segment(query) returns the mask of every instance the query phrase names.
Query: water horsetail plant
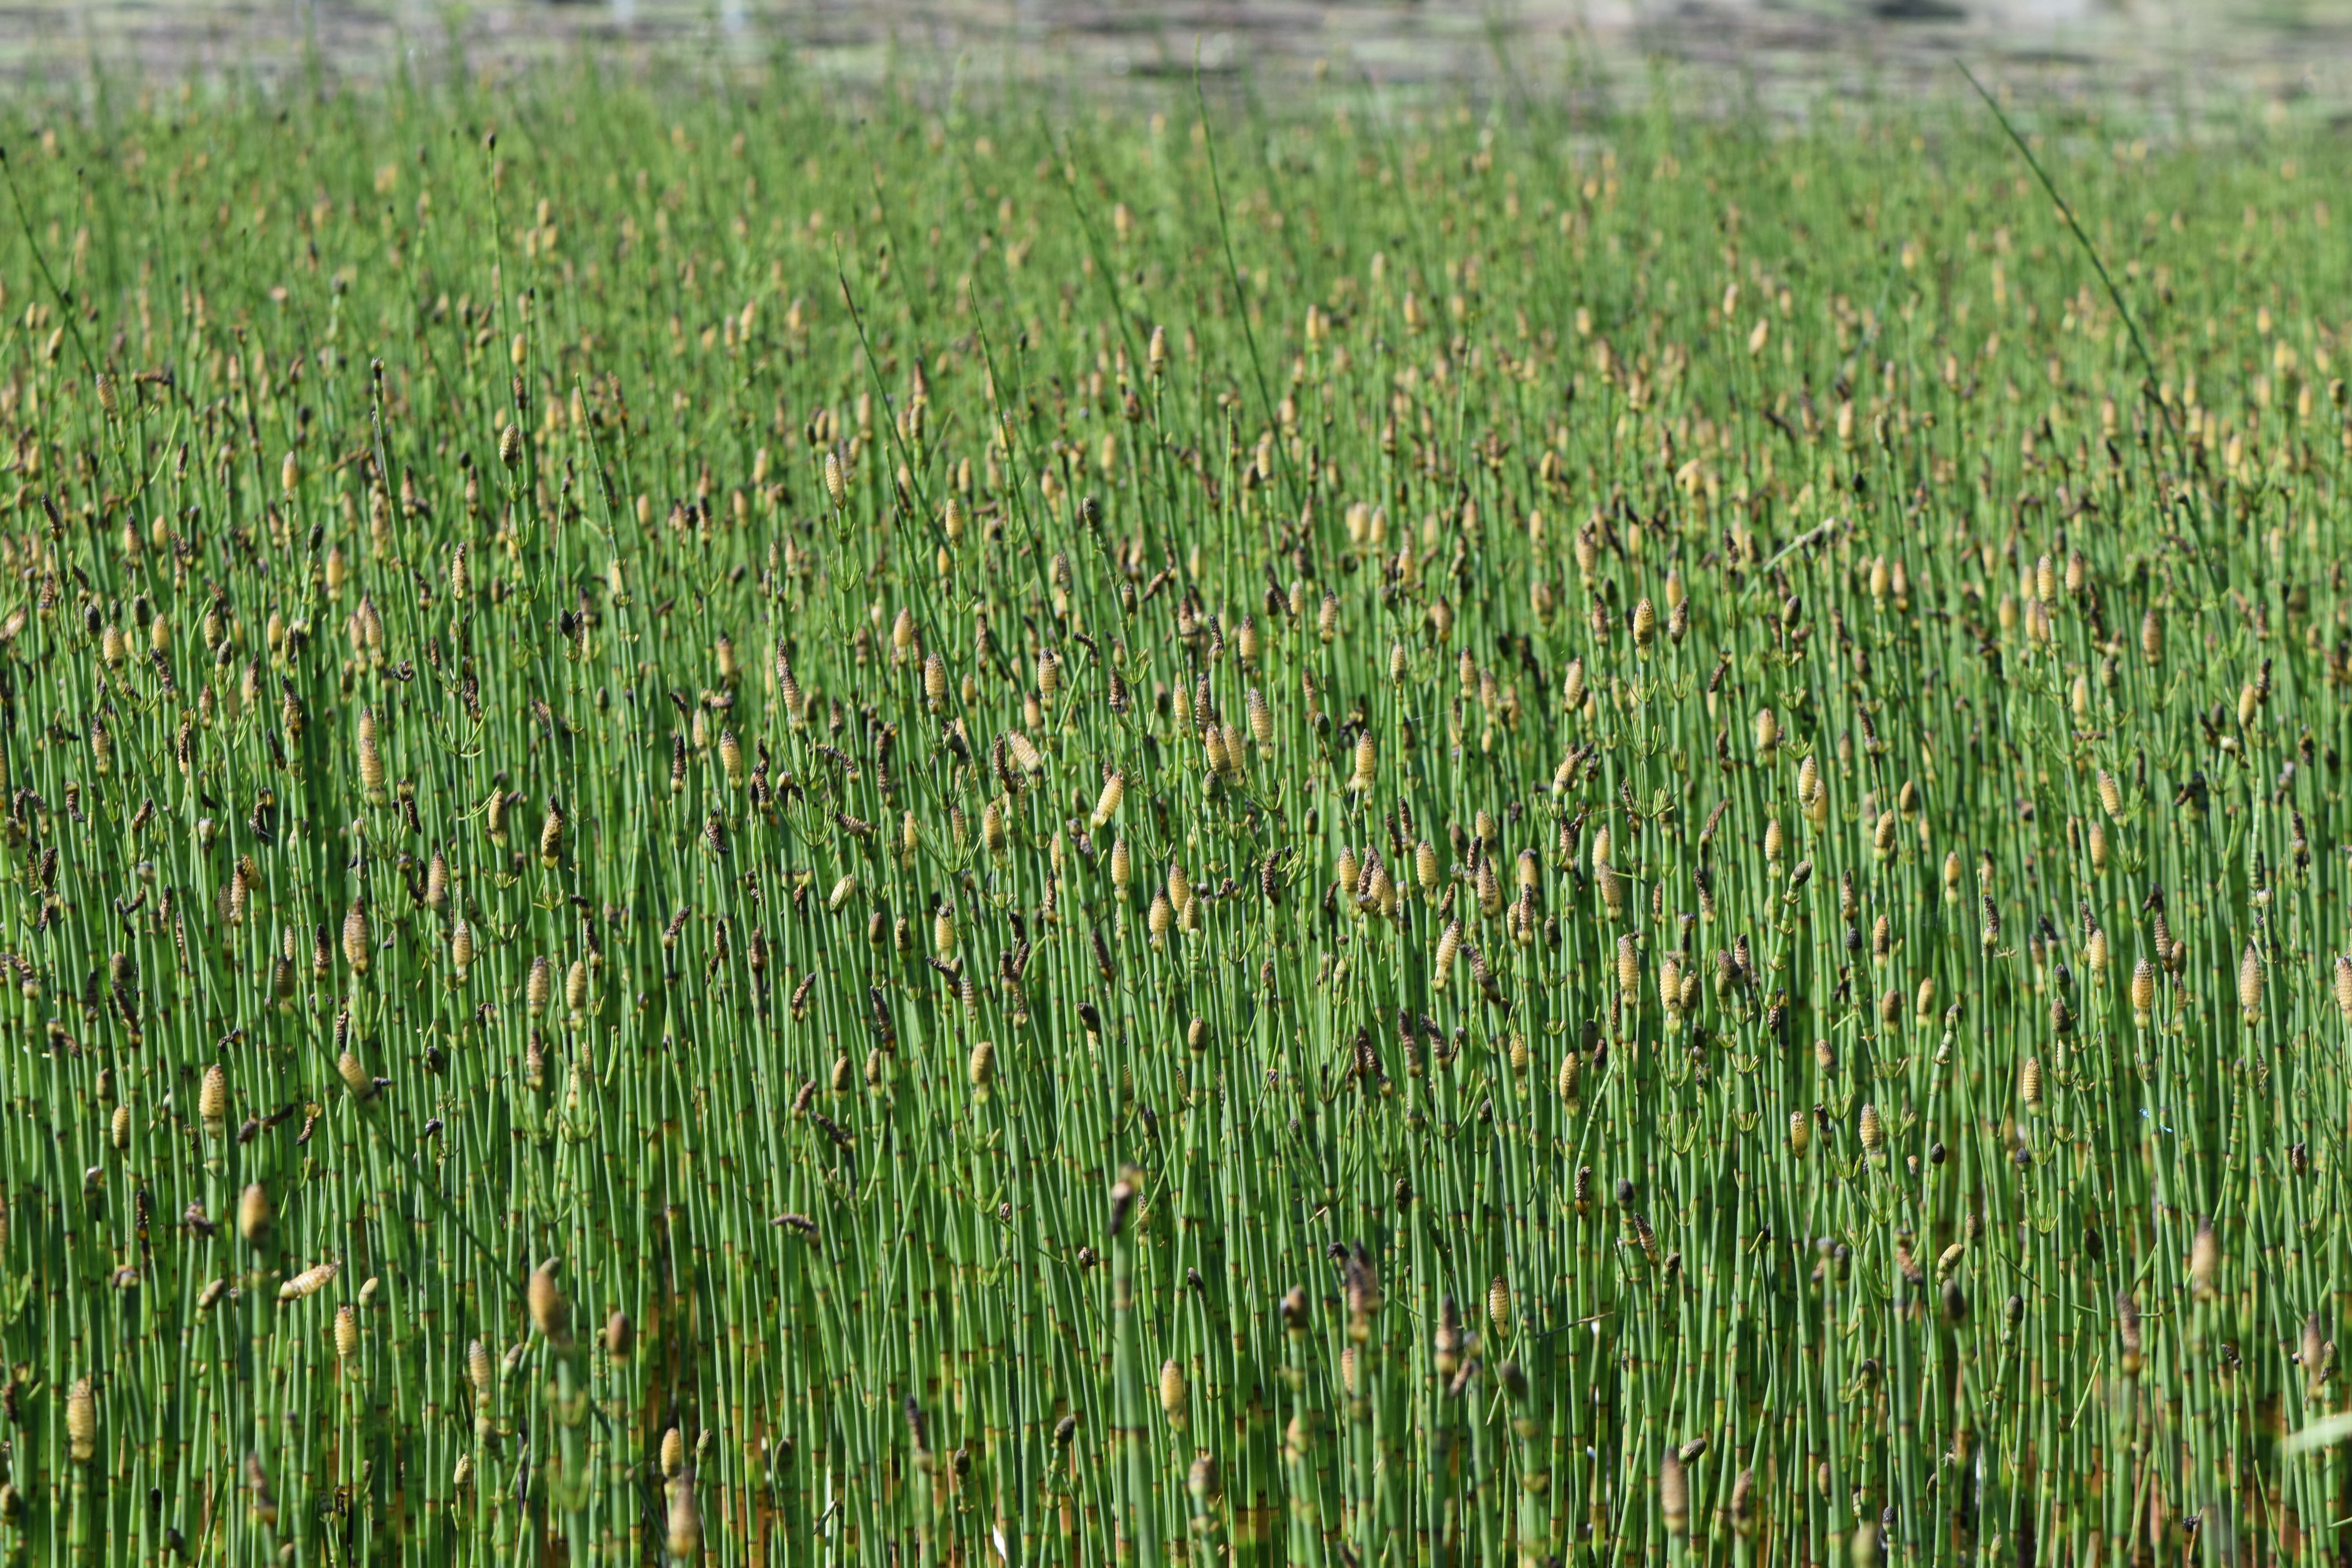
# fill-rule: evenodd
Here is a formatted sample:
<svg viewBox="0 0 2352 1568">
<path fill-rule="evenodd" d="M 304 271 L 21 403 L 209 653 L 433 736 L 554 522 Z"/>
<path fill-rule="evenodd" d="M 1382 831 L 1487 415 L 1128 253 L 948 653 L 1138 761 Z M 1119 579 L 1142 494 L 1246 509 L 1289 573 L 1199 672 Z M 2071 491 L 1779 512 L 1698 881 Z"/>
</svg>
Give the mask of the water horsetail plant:
<svg viewBox="0 0 2352 1568">
<path fill-rule="evenodd" d="M 310 101 L 11 109 L 0 285 L 0 902 L 12 1119 L 0 1126 L 0 1550 L 16 1563 L 1072 1564 L 2332 1561 L 2351 1548 L 2352 1462 L 2289 1438 L 2342 1415 L 2352 992 L 2343 752 L 2352 742 L 2344 252 L 2328 210 L 2345 153 L 2294 117 L 2191 152 L 2077 117 L 2038 120 L 2029 164 L 1985 114 L 1843 106 L 1803 130 L 1315 89 L 1276 110 L 1137 96 L 1058 126 L 972 101 L 840 103 L 778 77 L 740 92 L 413 84 Z"/>
</svg>

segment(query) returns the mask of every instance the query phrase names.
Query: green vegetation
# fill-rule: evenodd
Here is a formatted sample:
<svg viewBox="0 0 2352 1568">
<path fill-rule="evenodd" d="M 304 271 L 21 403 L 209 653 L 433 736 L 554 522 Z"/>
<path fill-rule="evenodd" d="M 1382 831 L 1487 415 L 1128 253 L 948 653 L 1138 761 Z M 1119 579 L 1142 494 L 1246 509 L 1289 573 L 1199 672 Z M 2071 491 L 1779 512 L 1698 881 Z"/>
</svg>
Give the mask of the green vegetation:
<svg viewBox="0 0 2352 1568">
<path fill-rule="evenodd" d="M 2347 247 L 2328 218 L 2343 144 L 2257 132 L 2192 152 L 2019 110 L 2139 324 L 2150 363 L 2030 171 L 1979 104 L 1779 132 L 1738 122 L 1408 106 L 1337 86 L 1272 118 L 1177 96 L 1072 116 L 574 82 L 491 100 L 404 90 L 276 107 L 163 102 L 5 136 L 17 208 L 0 244 L 0 760 L 5 760 L 0 1552 L 35 1563 L 1683 1563 L 2317 1562 L 2346 1550 L 2352 1467 L 2284 1439 L 2345 1405 L 2347 931 Z"/>
</svg>

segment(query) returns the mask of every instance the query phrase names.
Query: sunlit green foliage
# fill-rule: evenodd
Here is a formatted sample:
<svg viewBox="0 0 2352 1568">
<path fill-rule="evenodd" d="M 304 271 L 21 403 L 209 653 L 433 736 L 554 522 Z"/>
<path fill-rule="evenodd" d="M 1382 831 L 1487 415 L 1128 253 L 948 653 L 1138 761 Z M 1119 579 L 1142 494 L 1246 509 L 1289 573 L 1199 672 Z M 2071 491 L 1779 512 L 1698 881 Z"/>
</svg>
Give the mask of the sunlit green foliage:
<svg viewBox="0 0 2352 1568">
<path fill-rule="evenodd" d="M 2347 1026 L 2345 292 L 2341 145 L 2291 138 L 2156 151 L 2096 121 L 2021 118 L 2145 330 L 2151 376 L 2084 255 L 1981 110 L 1756 124 L 1424 107 L 1339 88 L 1264 112 L 1171 97 L 1071 117 L 562 81 L 493 100 L 394 91 L 274 109 L 171 102 L 5 137 L 23 221 L 0 240 L 0 759 L 5 761 L 1 1548 L 30 1563 L 1382 1563 L 2315 1561 L 2343 1547 L 2347 1468 L 2280 1439 L 2343 1405 Z"/>
</svg>

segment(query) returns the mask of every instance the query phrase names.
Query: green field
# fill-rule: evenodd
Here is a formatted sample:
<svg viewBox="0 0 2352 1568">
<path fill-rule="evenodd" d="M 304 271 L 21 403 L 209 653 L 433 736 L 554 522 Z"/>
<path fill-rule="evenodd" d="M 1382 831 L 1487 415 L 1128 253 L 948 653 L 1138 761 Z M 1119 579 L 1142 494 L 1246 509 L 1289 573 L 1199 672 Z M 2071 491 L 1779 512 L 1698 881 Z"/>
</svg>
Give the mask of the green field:
<svg viewBox="0 0 2352 1568">
<path fill-rule="evenodd" d="M 577 1564 L 2320 1564 L 2352 1551 L 2338 1339 L 2352 1318 L 2347 876 L 2352 277 L 2343 137 L 2261 114 L 2186 146 L 2081 107 L 2010 110 L 2082 233 L 1973 95 L 1766 124 L 1732 116 L 1394 99 L 1334 79 L 1264 103 L 1161 82 L 1077 110 L 556 76 L 487 94 L 402 83 L 318 102 L 97 93 L 80 119 L 9 110 L 0 247 L 0 827 L 1 1554 L 8 1563 Z"/>
</svg>

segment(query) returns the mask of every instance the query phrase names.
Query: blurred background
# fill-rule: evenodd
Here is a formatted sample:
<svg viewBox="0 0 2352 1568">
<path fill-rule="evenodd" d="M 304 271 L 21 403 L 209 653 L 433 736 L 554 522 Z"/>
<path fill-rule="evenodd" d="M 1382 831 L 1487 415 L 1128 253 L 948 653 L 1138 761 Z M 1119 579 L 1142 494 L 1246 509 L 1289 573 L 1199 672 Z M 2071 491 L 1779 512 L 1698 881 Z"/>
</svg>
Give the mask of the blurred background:
<svg viewBox="0 0 2352 1568">
<path fill-rule="evenodd" d="M 2352 0 L 0 0 L 0 75 L 16 94 L 88 90 L 93 63 L 112 78 L 258 86 L 304 79 L 313 62 L 326 86 L 406 70 L 497 76 L 583 54 L 622 70 L 792 70 L 850 84 L 890 82 L 914 90 L 1094 92 L 1124 79 L 1190 79 L 1196 60 L 1208 78 L 1266 89 L 1315 77 L 1453 93 L 1606 94 L 1621 101 L 1671 86 L 1675 101 L 1795 112 L 1830 94 L 1948 90 L 1957 56 L 2015 86 L 2142 107 L 2153 120 L 2221 110 L 2316 118 L 2352 133 Z"/>
</svg>

